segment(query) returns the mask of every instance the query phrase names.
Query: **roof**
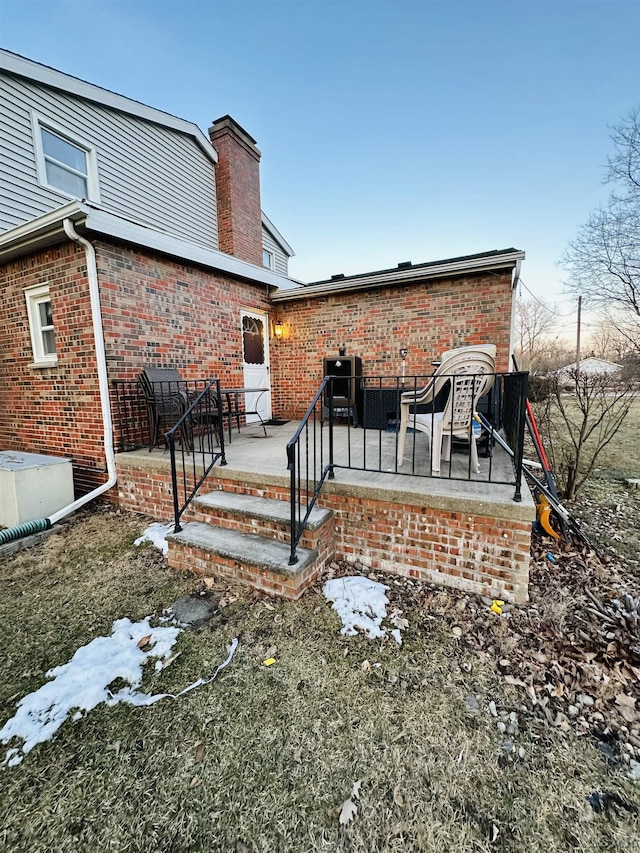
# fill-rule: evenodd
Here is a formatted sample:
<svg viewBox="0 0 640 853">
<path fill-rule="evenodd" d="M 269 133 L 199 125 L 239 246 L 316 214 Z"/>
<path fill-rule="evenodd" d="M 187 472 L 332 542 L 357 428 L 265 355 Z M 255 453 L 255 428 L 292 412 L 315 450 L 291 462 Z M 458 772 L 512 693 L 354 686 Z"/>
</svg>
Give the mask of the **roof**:
<svg viewBox="0 0 640 853">
<path fill-rule="evenodd" d="M 392 268 L 349 276 L 341 274 L 335 275 L 328 279 L 310 283 L 296 289 L 273 295 L 274 301 L 280 301 L 307 298 L 311 296 L 340 293 L 388 286 L 422 282 L 454 275 L 468 274 L 501 269 L 515 269 L 513 287 L 517 282 L 521 262 L 526 257 L 523 251 L 513 248 L 508 248 L 418 264 L 403 262 Z"/>
<path fill-rule="evenodd" d="M 193 137 L 196 142 L 210 160 L 217 162 L 217 154 L 211 143 L 195 124 L 93 84 L 6 50 L 0 48 L 0 70 L 25 78 L 77 96 L 101 105 L 180 132 Z"/>
<path fill-rule="evenodd" d="M 295 252 L 275 226 L 263 211 L 261 213 L 263 226 L 288 257 L 294 257 Z"/>
<path fill-rule="evenodd" d="M 0 264 L 67 240 L 63 224 L 65 219 L 70 219 L 79 231 L 94 233 L 138 246 L 191 263 L 227 273 L 235 277 L 273 287 L 291 287 L 291 281 L 266 268 L 252 264 L 220 251 L 204 248 L 145 225 L 112 213 L 101 207 L 83 202 L 73 201 L 39 217 L 0 234 Z"/>
<path fill-rule="evenodd" d="M 595 374 L 600 374 L 613 373 L 621 370 L 622 366 L 616 363 L 594 357 L 589 357 L 579 361 L 579 367 L 580 373 Z M 566 366 L 558 370 L 557 373 L 562 374 L 568 374 L 577 369 L 578 363 L 574 363 Z"/>
</svg>

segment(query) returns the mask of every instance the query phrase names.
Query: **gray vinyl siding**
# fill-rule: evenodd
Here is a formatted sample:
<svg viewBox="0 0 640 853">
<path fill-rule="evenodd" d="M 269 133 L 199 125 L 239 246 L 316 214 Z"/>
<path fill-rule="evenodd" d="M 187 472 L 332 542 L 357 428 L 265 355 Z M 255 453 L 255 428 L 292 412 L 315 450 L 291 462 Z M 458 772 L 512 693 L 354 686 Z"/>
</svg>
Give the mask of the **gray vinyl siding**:
<svg viewBox="0 0 640 853">
<path fill-rule="evenodd" d="M 288 276 L 288 256 L 283 251 L 281 247 L 275 241 L 267 230 L 263 226 L 262 231 L 262 240 L 263 248 L 268 251 L 273 253 L 275 266 L 274 270 L 276 273 L 284 276 Z"/>
<path fill-rule="evenodd" d="M 96 150 L 101 205 L 110 211 L 210 249 L 218 249 L 214 164 L 201 150 L 194 138 L 182 133 L 31 81 L 4 73 L 0 79 L 0 233 L 68 203 L 70 197 L 40 185 L 38 181 L 31 117 L 31 108 L 44 119 L 48 119 Z"/>
</svg>

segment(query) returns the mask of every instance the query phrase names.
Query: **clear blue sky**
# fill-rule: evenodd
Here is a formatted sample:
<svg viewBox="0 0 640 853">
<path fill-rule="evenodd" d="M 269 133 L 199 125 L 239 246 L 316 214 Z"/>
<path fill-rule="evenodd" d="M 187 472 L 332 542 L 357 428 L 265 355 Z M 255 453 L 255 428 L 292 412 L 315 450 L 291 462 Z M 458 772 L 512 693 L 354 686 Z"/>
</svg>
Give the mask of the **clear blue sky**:
<svg viewBox="0 0 640 853">
<path fill-rule="evenodd" d="M 0 0 L 0 45 L 8 49 L 197 123 L 206 132 L 212 120 L 229 112 L 255 137 L 262 152 L 262 202 L 265 210 L 297 252 L 290 266 L 291 275 L 309 281 L 340 272 L 347 274 L 512 246 L 527 252 L 522 274 L 527 287 L 546 302 L 560 297 L 565 274 L 556 264 L 570 238 L 610 190 L 601 183 L 610 146 L 609 127 L 640 103 L 640 3 L 623 0 L 489 0 L 428 2 L 357 0 L 59 0 Z"/>
</svg>

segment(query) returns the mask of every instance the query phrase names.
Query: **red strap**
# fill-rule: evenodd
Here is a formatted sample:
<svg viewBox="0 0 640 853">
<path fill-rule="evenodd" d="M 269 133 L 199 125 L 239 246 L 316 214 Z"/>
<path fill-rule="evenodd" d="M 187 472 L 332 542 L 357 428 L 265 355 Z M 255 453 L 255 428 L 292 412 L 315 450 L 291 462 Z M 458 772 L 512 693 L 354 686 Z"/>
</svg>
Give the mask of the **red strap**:
<svg viewBox="0 0 640 853">
<path fill-rule="evenodd" d="M 526 410 L 529 417 L 535 443 L 546 473 L 550 467 L 542 442 L 533 411 L 529 400 L 527 398 L 526 403 Z"/>
</svg>

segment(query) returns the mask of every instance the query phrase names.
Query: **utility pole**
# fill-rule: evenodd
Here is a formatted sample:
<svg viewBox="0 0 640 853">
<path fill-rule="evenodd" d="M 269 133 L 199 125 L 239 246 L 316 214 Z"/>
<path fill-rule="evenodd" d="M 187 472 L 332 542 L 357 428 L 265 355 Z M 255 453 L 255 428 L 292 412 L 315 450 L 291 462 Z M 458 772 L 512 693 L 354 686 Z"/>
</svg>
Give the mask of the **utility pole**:
<svg viewBox="0 0 640 853">
<path fill-rule="evenodd" d="M 578 298 L 577 329 L 576 356 L 576 383 L 578 382 L 580 369 L 581 351 L 581 312 L 582 298 L 581 294 Z"/>
</svg>

